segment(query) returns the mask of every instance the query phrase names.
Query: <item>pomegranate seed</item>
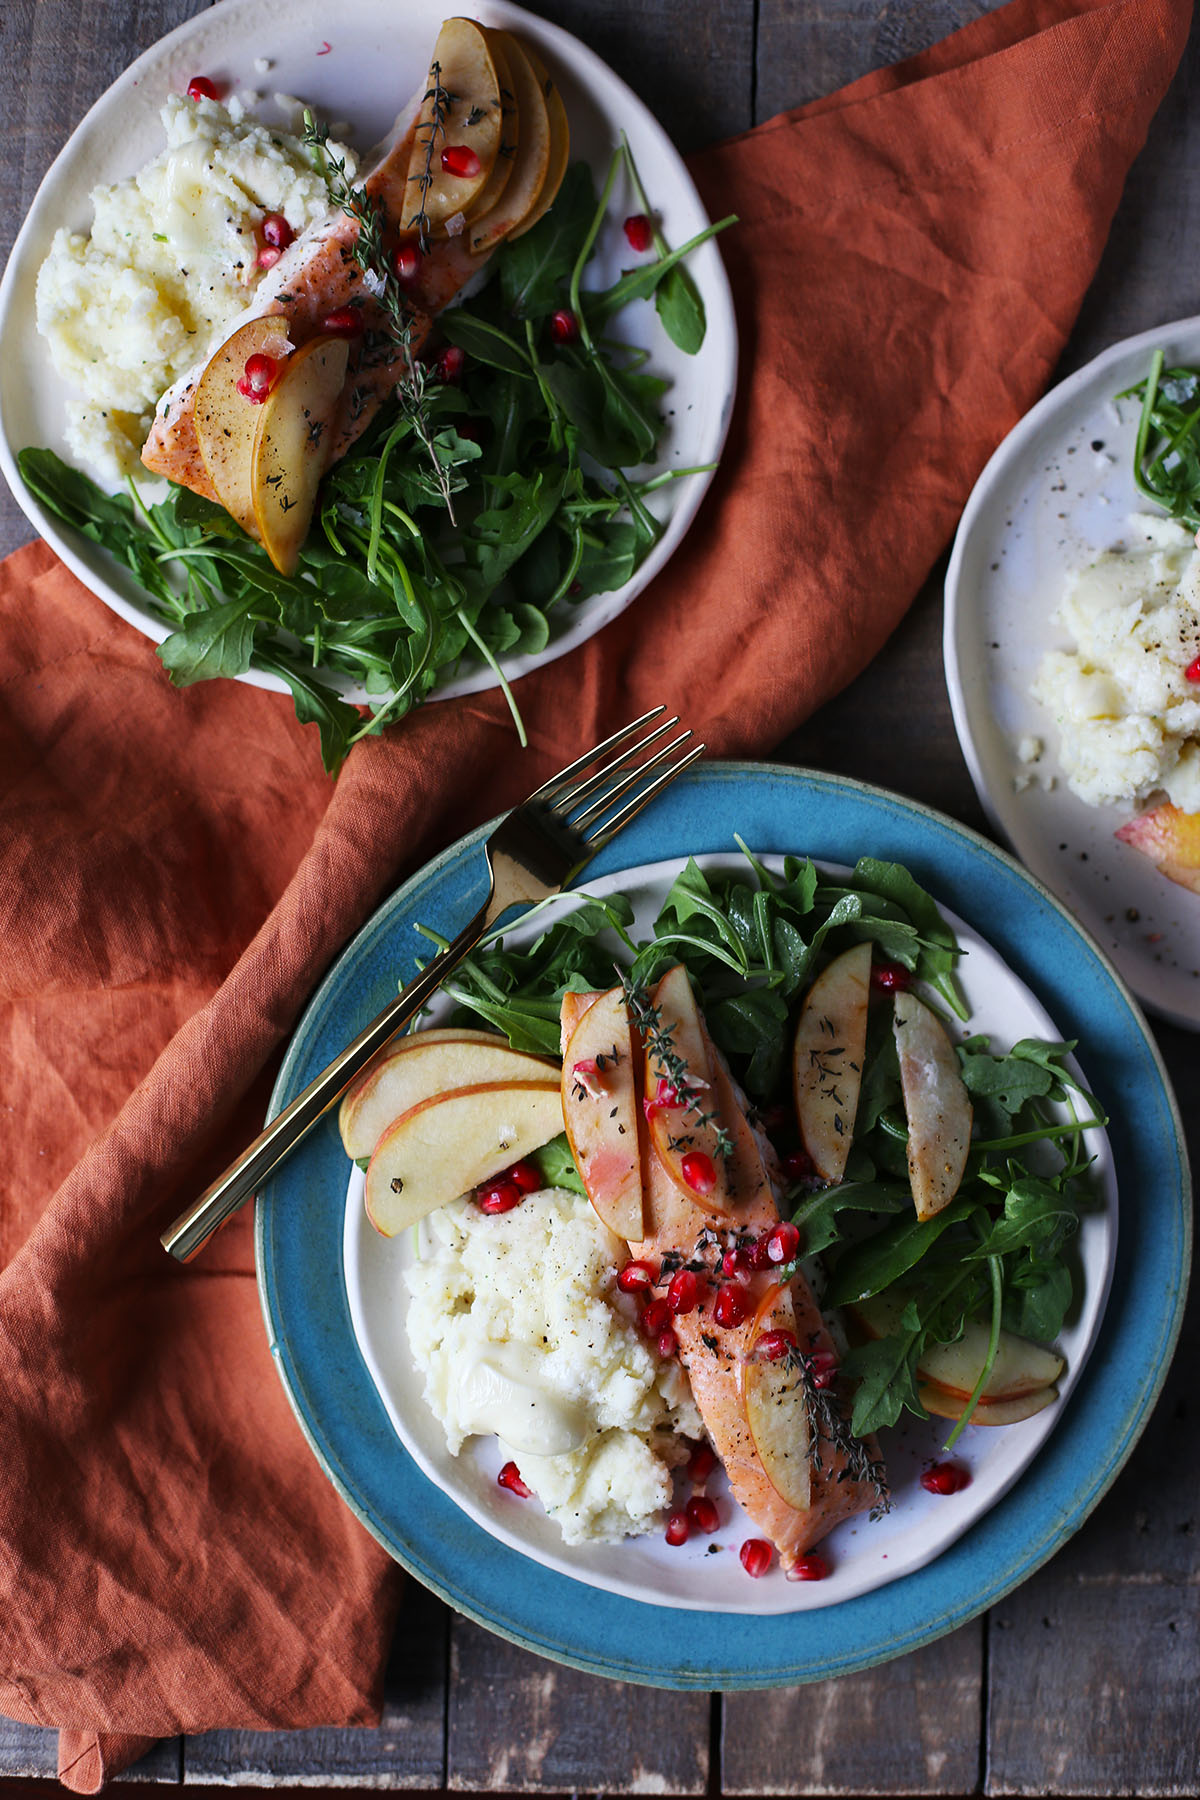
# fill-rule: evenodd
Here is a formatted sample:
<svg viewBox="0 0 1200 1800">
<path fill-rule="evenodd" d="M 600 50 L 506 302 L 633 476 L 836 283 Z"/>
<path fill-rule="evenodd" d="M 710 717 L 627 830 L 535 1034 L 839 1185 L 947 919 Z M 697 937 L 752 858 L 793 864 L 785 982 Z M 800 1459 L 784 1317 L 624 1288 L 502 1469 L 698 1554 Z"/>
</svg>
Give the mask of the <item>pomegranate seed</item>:
<svg viewBox="0 0 1200 1800">
<path fill-rule="evenodd" d="M 247 359 L 242 376 L 236 384 L 238 392 L 255 404 L 264 401 L 277 375 L 277 365 L 274 359 L 264 353 L 255 353 Z"/>
<path fill-rule="evenodd" d="M 687 1466 L 688 1477 L 696 1484 L 704 1483 L 715 1469 L 717 1462 L 716 1454 L 708 1444 L 703 1443 L 696 1446 L 689 1459 Z"/>
<path fill-rule="evenodd" d="M 812 1385 L 815 1389 L 822 1390 L 831 1386 L 837 1371 L 837 1360 L 832 1351 L 820 1349 L 811 1353 L 807 1360 L 809 1374 Z"/>
<path fill-rule="evenodd" d="M 912 985 L 912 975 L 903 965 L 889 962 L 872 965 L 871 974 L 871 985 L 876 991 L 885 992 L 907 991 Z"/>
<path fill-rule="evenodd" d="M 403 282 L 411 281 L 418 275 L 422 260 L 419 248 L 415 243 L 408 242 L 400 245 L 394 255 L 394 267 L 397 278 Z"/>
<path fill-rule="evenodd" d="M 971 1484 L 971 1473 L 960 1464 L 950 1461 L 933 1464 L 923 1471 L 920 1477 L 921 1486 L 928 1492 L 939 1495 L 950 1495 L 961 1491 Z"/>
<path fill-rule="evenodd" d="M 587 1058 L 576 1061 L 571 1068 L 572 1084 L 583 1089 L 585 1094 L 595 1099 L 604 1098 L 606 1093 L 605 1085 L 595 1059 Z"/>
<path fill-rule="evenodd" d="M 817 1172 L 812 1159 L 805 1150 L 799 1149 L 788 1154 L 783 1161 L 784 1173 L 790 1181 L 801 1181 L 813 1179 Z"/>
<path fill-rule="evenodd" d="M 800 1231 L 791 1221 L 782 1221 L 770 1231 L 767 1237 L 766 1252 L 768 1260 L 775 1265 L 790 1262 L 798 1253 L 800 1246 Z"/>
<path fill-rule="evenodd" d="M 717 1323 L 723 1327 L 730 1328 L 741 1325 L 747 1317 L 748 1304 L 745 1292 L 740 1285 L 731 1283 L 720 1286 L 712 1312 Z"/>
<path fill-rule="evenodd" d="M 1189 682 L 1200 683 L 1200 654 L 1185 668 L 1185 677 Z"/>
<path fill-rule="evenodd" d="M 580 334 L 579 322 L 574 312 L 568 309 L 559 309 L 552 314 L 550 320 L 550 335 L 554 342 L 560 344 L 569 344 L 578 341 Z"/>
<path fill-rule="evenodd" d="M 829 1574 L 829 1566 L 822 1557 L 816 1554 L 811 1553 L 800 1558 L 787 1572 L 787 1579 L 794 1581 L 824 1580 Z"/>
<path fill-rule="evenodd" d="M 363 317 L 360 309 L 352 305 L 332 310 L 322 321 L 322 331 L 328 334 L 347 337 L 355 337 L 362 334 L 365 328 Z"/>
<path fill-rule="evenodd" d="M 635 252 L 642 253 L 651 248 L 653 238 L 651 220 L 644 214 L 636 214 L 625 218 L 623 229 L 628 243 Z"/>
<path fill-rule="evenodd" d="M 186 91 L 187 97 L 194 102 L 204 99 L 215 101 L 219 99 L 219 91 L 215 83 L 209 78 L 202 76 L 192 77 L 189 82 Z"/>
<path fill-rule="evenodd" d="M 723 1254 L 720 1266 L 720 1272 L 725 1276 L 731 1278 L 747 1274 L 749 1269 L 749 1261 L 748 1254 L 744 1247 L 738 1246 L 727 1250 Z"/>
<path fill-rule="evenodd" d="M 452 145 L 443 149 L 441 156 L 441 164 L 443 171 L 455 177 L 469 179 L 478 175 L 481 168 L 480 160 L 476 152 L 466 145 Z"/>
<path fill-rule="evenodd" d="M 689 1269 L 680 1269 L 672 1276 L 668 1285 L 666 1297 L 671 1312 L 676 1315 L 689 1313 L 695 1309 L 701 1297 L 701 1285 L 696 1273 Z"/>
<path fill-rule="evenodd" d="M 262 235 L 266 244 L 280 250 L 286 249 L 293 241 L 294 233 L 285 215 L 279 212 L 272 212 L 265 215 L 262 224 Z"/>
<path fill-rule="evenodd" d="M 657 1337 L 670 1326 L 672 1316 L 666 1298 L 658 1297 L 649 1302 L 643 1310 L 642 1319 L 643 1328 L 648 1336 Z"/>
<path fill-rule="evenodd" d="M 665 1532 L 666 1542 L 673 1546 L 679 1546 L 685 1543 L 690 1535 L 690 1522 L 686 1512 L 680 1509 L 670 1511 Z"/>
<path fill-rule="evenodd" d="M 444 382 L 456 381 L 461 375 L 465 366 L 466 356 L 460 346 L 448 345 L 441 351 L 434 365 L 435 378 Z"/>
<path fill-rule="evenodd" d="M 531 1497 L 532 1490 L 523 1482 L 516 1462 L 511 1460 L 504 1464 L 497 1476 L 497 1484 L 521 1498 Z"/>
<path fill-rule="evenodd" d="M 660 1333 L 657 1340 L 657 1349 L 659 1357 L 665 1360 L 669 1359 L 676 1354 L 679 1346 L 677 1337 L 673 1329 L 667 1328 Z"/>
<path fill-rule="evenodd" d="M 771 1266 L 768 1247 L 770 1233 L 764 1233 L 747 1249 L 747 1261 L 751 1270 L 760 1270 Z"/>
<path fill-rule="evenodd" d="M 258 251 L 256 259 L 257 265 L 264 270 L 271 269 L 280 259 L 283 253 L 280 249 L 270 246 L 265 246 Z"/>
<path fill-rule="evenodd" d="M 477 1191 L 477 1203 L 481 1211 L 488 1215 L 502 1214 L 516 1207 L 522 1199 L 522 1191 L 514 1181 L 503 1179 L 499 1179 Z"/>
<path fill-rule="evenodd" d="M 660 1076 L 657 1081 L 654 1098 L 646 1097 L 643 1101 L 643 1109 L 647 1120 L 652 1119 L 655 1113 L 662 1110 L 674 1110 L 682 1106 L 683 1100 L 675 1087 L 666 1077 Z"/>
<path fill-rule="evenodd" d="M 784 1328 L 767 1330 L 757 1339 L 756 1349 L 762 1360 L 775 1361 L 782 1359 L 798 1347 L 795 1335 L 791 1330 Z"/>
<path fill-rule="evenodd" d="M 617 1278 L 617 1285 L 622 1292 L 631 1293 L 651 1289 L 658 1278 L 658 1268 L 648 1261 L 635 1260 L 627 1263 L 620 1271 Z"/>
<path fill-rule="evenodd" d="M 505 1171 L 502 1178 L 512 1182 L 525 1194 L 539 1190 L 545 1185 L 539 1170 L 535 1164 L 527 1160 L 520 1160 Z"/>
<path fill-rule="evenodd" d="M 739 1553 L 742 1564 L 748 1574 L 755 1579 L 762 1577 L 769 1570 L 773 1557 L 773 1546 L 765 1539 L 749 1539 L 744 1542 Z"/>
<path fill-rule="evenodd" d="M 698 1530 L 708 1534 L 714 1533 L 719 1527 L 720 1522 L 718 1510 L 714 1501 L 709 1496 L 696 1494 L 689 1499 L 686 1506 L 686 1515 L 692 1525 Z"/>
<path fill-rule="evenodd" d="M 716 1171 L 712 1160 L 706 1153 L 695 1151 L 687 1154 L 682 1158 L 681 1167 L 685 1182 L 695 1192 L 701 1195 L 710 1193 L 716 1185 Z"/>
</svg>

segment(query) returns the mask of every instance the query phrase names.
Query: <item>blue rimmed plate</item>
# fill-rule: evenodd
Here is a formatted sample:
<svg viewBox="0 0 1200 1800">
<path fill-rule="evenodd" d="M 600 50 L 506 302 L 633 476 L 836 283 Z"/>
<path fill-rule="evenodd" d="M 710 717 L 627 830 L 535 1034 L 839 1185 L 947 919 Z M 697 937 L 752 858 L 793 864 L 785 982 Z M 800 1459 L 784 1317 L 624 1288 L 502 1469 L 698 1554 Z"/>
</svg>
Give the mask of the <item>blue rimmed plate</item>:
<svg viewBox="0 0 1200 1800">
<path fill-rule="evenodd" d="M 1139 1196 L 1121 1217 L 1121 1253 L 1099 1342 L 1054 1431 L 1013 1488 L 933 1561 L 898 1580 L 820 1611 L 755 1614 L 689 1610 L 678 1634 L 662 1633 L 662 1607 L 581 1584 L 486 1533 L 404 1454 L 357 1345 L 341 1275 L 347 1163 L 329 1120 L 270 1183 L 258 1206 L 257 1239 L 260 1286 L 273 1352 L 296 1413 L 322 1465 L 349 1505 L 395 1557 L 458 1609 L 527 1647 L 594 1673 L 672 1687 L 731 1688 L 784 1684 L 849 1672 L 908 1650 L 985 1609 L 1042 1563 L 1086 1517 L 1129 1454 L 1161 1384 L 1182 1314 L 1190 1249 L 1189 1184 L 1179 1119 L 1161 1064 L 1135 1004 L 1109 966 L 1050 895 L 999 850 L 948 820 L 886 793 L 823 775 L 769 766 L 709 764 L 680 781 L 593 866 L 595 876 L 651 860 L 732 849 L 735 832 L 758 850 L 805 853 L 838 864 L 868 854 L 904 862 L 941 902 L 979 929 L 1067 1035 L 1077 1039 L 1088 1076 L 1107 1106 L 1118 1191 Z M 273 1096 L 272 1112 L 284 1106 L 412 971 L 423 943 L 413 929 L 417 921 L 450 932 L 483 897 L 482 830 L 452 848 L 391 898 L 335 965 L 301 1021 Z"/>
</svg>

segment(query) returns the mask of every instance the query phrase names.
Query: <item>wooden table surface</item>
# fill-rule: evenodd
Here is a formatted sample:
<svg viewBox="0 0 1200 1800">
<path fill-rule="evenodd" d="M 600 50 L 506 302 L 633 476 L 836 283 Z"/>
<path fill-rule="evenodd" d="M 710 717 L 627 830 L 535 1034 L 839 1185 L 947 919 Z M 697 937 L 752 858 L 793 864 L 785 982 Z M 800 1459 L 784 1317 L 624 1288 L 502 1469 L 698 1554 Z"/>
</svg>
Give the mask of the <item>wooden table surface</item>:
<svg viewBox="0 0 1200 1800">
<path fill-rule="evenodd" d="M 390 1670 L 386 1718 L 378 1732 L 211 1733 L 160 1745 L 136 1770 L 142 1780 L 545 1793 L 592 1791 L 692 1795 L 1193 1794 L 1200 1790 L 1200 1531 L 1200 1444 L 1191 1379 L 1200 1349 L 1195 1302 L 1165 1392 L 1125 1472 L 1072 1542 L 988 1615 L 902 1659 L 834 1682 L 719 1697 L 614 1684 L 563 1669 L 490 1635 L 410 1584 Z M 575 31 L 634 87 L 685 151 L 845 84 L 866 71 L 916 52 L 989 8 L 980 0 L 535 0 L 532 8 Z M 6 252 L 45 168 L 89 105 L 139 51 L 203 6 L 203 0 L 1 0 L 0 26 L 5 92 L 0 135 L 0 255 Z M 988 829 L 956 741 L 942 674 L 940 569 L 885 652 L 853 686 L 777 749 L 780 758 L 896 787 L 984 832 Z M 1133 171 L 1102 266 L 1061 367 L 1064 374 L 1125 335 L 1198 311 L 1200 266 L 1194 251 L 1200 219 L 1200 46 L 1195 39 Z M 0 1721 L 0 1778 L 54 1774 L 55 1734 Z M 1197 1148 L 1200 1038 L 1163 1025 L 1155 1029 Z M 8 493 L 0 494 L 0 554 L 28 540 L 29 526 Z"/>
</svg>

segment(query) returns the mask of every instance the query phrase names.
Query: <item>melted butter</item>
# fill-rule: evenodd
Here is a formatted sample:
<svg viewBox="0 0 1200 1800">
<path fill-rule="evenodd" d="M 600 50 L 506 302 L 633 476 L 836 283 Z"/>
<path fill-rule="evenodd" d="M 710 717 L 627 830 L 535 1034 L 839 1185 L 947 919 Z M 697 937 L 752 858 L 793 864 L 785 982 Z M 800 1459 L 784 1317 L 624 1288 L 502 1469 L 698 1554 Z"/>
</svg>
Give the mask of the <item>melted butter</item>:
<svg viewBox="0 0 1200 1800">
<path fill-rule="evenodd" d="M 464 1428 L 482 1435 L 496 1434 L 518 1454 L 545 1456 L 562 1454 L 580 1446 L 589 1434 L 586 1408 L 578 1402 L 569 1402 L 548 1391 L 537 1379 L 537 1358 L 516 1344 L 488 1344 L 485 1353 L 467 1363 L 459 1373 L 457 1398 Z"/>
<path fill-rule="evenodd" d="M 230 209 L 227 197 L 213 186 L 207 167 L 213 156 L 213 145 L 203 141 L 189 141 L 173 151 L 168 158 L 165 185 L 165 202 L 160 227 L 180 256 L 214 254 L 222 248 L 228 235 L 227 219 Z"/>
</svg>

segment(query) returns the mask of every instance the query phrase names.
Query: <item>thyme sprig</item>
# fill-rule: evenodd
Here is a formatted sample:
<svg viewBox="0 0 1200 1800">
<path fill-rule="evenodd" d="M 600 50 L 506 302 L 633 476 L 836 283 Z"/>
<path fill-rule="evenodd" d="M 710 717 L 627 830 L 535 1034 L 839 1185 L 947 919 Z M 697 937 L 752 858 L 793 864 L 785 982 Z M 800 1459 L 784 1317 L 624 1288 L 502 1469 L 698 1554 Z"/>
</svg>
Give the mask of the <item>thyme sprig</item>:
<svg viewBox="0 0 1200 1800">
<path fill-rule="evenodd" d="M 873 1487 L 875 1499 L 870 1515 L 873 1522 L 892 1510 L 892 1502 L 883 1461 L 871 1455 L 870 1445 L 854 1433 L 833 1386 L 818 1377 L 816 1360 L 798 1347 L 789 1349 L 787 1365 L 799 1378 L 809 1431 L 813 1472 L 819 1474 L 823 1467 L 821 1448 L 822 1440 L 833 1447 L 845 1461 L 837 1476 L 839 1482 L 849 1480 Z"/>
<path fill-rule="evenodd" d="M 315 165 L 325 183 L 330 201 L 358 226 L 353 248 L 356 262 L 369 280 L 369 290 L 385 314 L 391 336 L 404 358 L 407 380 L 397 384 L 397 399 L 429 461 L 434 479 L 452 525 L 456 525 L 450 472 L 437 453 L 425 399 L 427 376 L 424 366 L 415 359 L 411 346 L 415 312 L 401 288 L 385 243 L 386 217 L 381 201 L 364 188 L 351 185 L 344 159 L 330 155 L 328 131 L 318 125 L 309 109 L 304 110 L 304 141 L 313 153 Z M 440 64 L 433 64 L 434 85 L 426 96 L 439 95 L 451 99 L 440 85 Z M 435 99 L 434 120 L 443 116 Z M 427 248 L 427 236 L 421 231 L 422 252 Z M 425 185 L 431 179 L 427 155 Z M 422 217 L 426 190 L 422 188 Z"/>
<path fill-rule="evenodd" d="M 683 1105 L 683 1109 L 701 1126 L 710 1125 L 714 1130 L 717 1148 L 723 1157 L 731 1157 L 734 1150 L 733 1140 L 714 1111 L 705 1111 L 689 1070 L 676 1050 L 670 1031 L 664 1027 L 660 1009 L 653 1004 L 646 989 L 618 966 L 617 971 L 633 1021 Z"/>
<path fill-rule="evenodd" d="M 416 229 L 422 255 L 428 252 L 430 224 L 427 211 L 428 194 L 435 178 L 432 165 L 435 145 L 439 132 L 444 138 L 446 118 L 455 97 L 441 85 L 441 64 L 436 60 L 431 64 L 430 77 L 431 84 L 423 98 L 423 105 L 431 104 L 431 117 L 417 125 L 415 134 L 428 133 L 424 140 L 424 164 L 421 174 L 417 179 L 420 192 L 419 207 L 408 221 L 408 227 Z"/>
</svg>

